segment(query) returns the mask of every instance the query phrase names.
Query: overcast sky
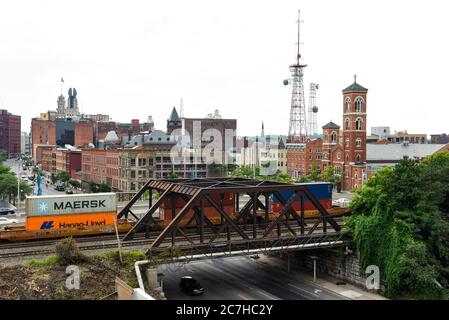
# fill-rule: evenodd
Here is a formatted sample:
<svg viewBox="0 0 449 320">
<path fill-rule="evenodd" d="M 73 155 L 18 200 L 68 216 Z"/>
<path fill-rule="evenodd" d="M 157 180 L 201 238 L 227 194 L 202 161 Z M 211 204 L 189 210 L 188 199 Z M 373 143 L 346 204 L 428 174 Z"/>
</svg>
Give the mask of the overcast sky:
<svg viewBox="0 0 449 320">
<path fill-rule="evenodd" d="M 407 130 L 414 133 L 449 133 L 447 93 L 449 66 L 449 52 L 448 37 L 449 25 L 447 1 L 435 0 L 420 1 L 378 0 L 374 1 L 324 0 L 302 1 L 195 1 L 93 1 L 34 1 L 0 1 L 0 107 L 22 116 L 22 130 L 29 131 L 31 118 L 47 110 L 55 110 L 57 97 L 60 93 L 60 77 L 65 79 L 64 95 L 70 87 L 76 87 L 82 113 L 108 113 L 115 121 L 128 122 L 134 117 L 143 121 L 152 114 L 157 128 L 164 128 L 172 107 L 184 100 L 184 116 L 201 118 L 217 108 L 225 118 L 238 118 L 238 135 L 257 135 L 264 120 L 266 133 L 287 135 L 288 129 L 291 88 L 281 84 L 289 75 L 289 65 L 295 61 L 296 26 L 297 10 L 302 9 L 302 53 L 307 67 L 305 71 L 306 102 L 310 82 L 318 82 L 319 127 L 331 120 L 341 125 L 342 111 L 342 89 L 351 84 L 356 72 L 360 84 L 368 88 L 368 126 L 389 126 L 394 130 Z"/>
</svg>

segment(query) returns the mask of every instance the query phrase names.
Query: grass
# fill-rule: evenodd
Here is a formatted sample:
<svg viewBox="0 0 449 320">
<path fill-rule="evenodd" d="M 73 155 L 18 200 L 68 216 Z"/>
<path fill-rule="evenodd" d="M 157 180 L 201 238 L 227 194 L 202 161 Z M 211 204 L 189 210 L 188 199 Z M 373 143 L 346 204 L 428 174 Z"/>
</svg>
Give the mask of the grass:
<svg viewBox="0 0 449 320">
<path fill-rule="evenodd" d="M 25 261 L 25 265 L 32 267 L 39 268 L 43 268 L 52 267 L 58 265 L 59 265 L 60 261 L 59 256 L 58 258 L 55 254 L 54 256 L 49 256 L 45 258 L 41 259 L 33 259 Z"/>
</svg>

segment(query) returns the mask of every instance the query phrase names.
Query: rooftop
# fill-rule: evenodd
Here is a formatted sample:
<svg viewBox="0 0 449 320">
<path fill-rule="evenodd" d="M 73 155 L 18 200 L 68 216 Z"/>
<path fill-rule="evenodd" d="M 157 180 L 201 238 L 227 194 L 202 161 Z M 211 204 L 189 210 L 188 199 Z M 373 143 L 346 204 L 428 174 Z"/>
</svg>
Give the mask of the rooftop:
<svg viewBox="0 0 449 320">
<path fill-rule="evenodd" d="M 328 123 L 321 128 L 325 129 L 340 129 L 340 126 L 336 124 L 331 121 L 331 122 Z"/>
<path fill-rule="evenodd" d="M 374 161 L 397 161 L 401 160 L 405 156 L 413 159 L 415 158 L 419 159 L 424 158 L 433 154 L 437 152 L 448 144 L 367 144 L 367 162 Z"/>
</svg>

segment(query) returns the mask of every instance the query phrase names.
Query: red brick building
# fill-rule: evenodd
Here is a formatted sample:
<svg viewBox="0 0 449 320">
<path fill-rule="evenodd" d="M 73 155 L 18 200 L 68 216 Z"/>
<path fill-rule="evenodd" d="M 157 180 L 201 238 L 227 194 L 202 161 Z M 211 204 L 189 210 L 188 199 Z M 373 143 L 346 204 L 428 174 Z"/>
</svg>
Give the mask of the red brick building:
<svg viewBox="0 0 449 320">
<path fill-rule="evenodd" d="M 323 138 L 309 141 L 303 144 L 287 144 L 287 150 L 288 172 L 291 177 L 295 179 L 308 174 L 313 166 L 319 166 L 323 171 L 326 166 L 333 166 L 335 169 L 335 173 L 340 175 L 343 190 L 353 190 L 361 187 L 368 177 L 368 173 L 366 160 L 367 156 L 366 138 L 367 126 L 367 111 L 366 106 L 368 90 L 357 83 L 356 78 L 353 84 L 343 90 L 343 127 L 340 131 L 340 126 L 332 122 L 323 126 Z"/>
<path fill-rule="evenodd" d="M 62 149 L 58 148 L 53 151 L 54 156 L 56 163 L 55 170 L 56 174 L 60 172 L 69 172 L 71 179 L 80 179 L 81 177 L 80 173 L 82 168 L 81 163 L 82 163 L 81 154 L 81 150 L 74 150 Z"/>
<path fill-rule="evenodd" d="M 34 161 L 38 161 L 36 154 L 36 147 L 39 145 L 49 145 L 51 146 L 56 145 L 56 126 L 55 122 L 47 120 L 41 120 L 33 117 L 31 126 L 32 144 L 32 155 Z"/>
<path fill-rule="evenodd" d="M 74 145 L 78 148 L 88 147 L 90 143 L 94 143 L 94 130 L 93 121 L 89 120 L 87 121 L 81 121 L 76 123 L 75 126 L 75 132 Z"/>
<path fill-rule="evenodd" d="M 7 153 L 7 157 L 15 157 L 21 154 L 21 117 L 17 115 L 13 115 L 6 110 L 1 109 L 0 112 L 0 149 L 2 149 Z"/>
<path fill-rule="evenodd" d="M 94 124 L 92 120 L 85 120 L 77 122 L 66 121 L 62 119 L 50 120 L 43 120 L 39 118 L 33 118 L 31 126 L 32 140 L 32 152 L 33 160 L 37 161 L 35 154 L 36 152 L 36 147 L 42 145 L 48 145 L 53 146 L 59 144 L 62 148 L 66 143 L 78 148 L 87 147 L 89 144 L 94 142 Z M 73 128 L 69 131 L 74 133 L 68 140 L 70 141 L 61 142 L 58 140 L 62 137 L 58 137 L 58 130 L 63 132 L 64 130 L 60 128 L 66 125 Z"/>
<path fill-rule="evenodd" d="M 303 176 L 307 175 L 311 172 L 313 168 L 316 168 L 319 172 L 321 168 L 321 164 L 323 147 L 323 139 L 315 139 L 306 142 L 306 143 L 286 143 L 287 157 L 287 172 L 293 179 L 297 179 Z"/>
<path fill-rule="evenodd" d="M 53 158 L 53 152 L 56 148 L 56 146 L 52 145 L 36 145 L 35 148 L 34 153 L 35 163 L 40 166 L 40 169 L 45 172 L 51 174 L 55 174 L 56 172 L 56 159 Z"/>
<path fill-rule="evenodd" d="M 91 182 L 96 184 L 107 183 L 114 189 L 118 189 L 119 185 L 119 151 L 115 150 L 84 149 L 82 151 L 82 169 L 81 180 L 87 183 Z"/>
</svg>

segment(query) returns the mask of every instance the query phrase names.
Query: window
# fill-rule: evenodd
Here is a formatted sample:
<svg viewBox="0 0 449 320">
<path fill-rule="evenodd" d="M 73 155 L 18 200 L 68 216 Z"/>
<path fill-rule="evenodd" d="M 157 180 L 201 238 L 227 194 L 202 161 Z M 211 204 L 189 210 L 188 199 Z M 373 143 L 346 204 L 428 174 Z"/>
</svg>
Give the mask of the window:
<svg viewBox="0 0 449 320">
<path fill-rule="evenodd" d="M 357 138 L 356 141 L 356 145 L 357 147 L 361 147 L 362 143 L 362 139 L 361 138 Z"/>
<path fill-rule="evenodd" d="M 350 111 L 350 107 L 351 101 L 349 97 L 347 97 L 345 101 L 345 107 L 346 113 L 349 113 Z"/>
<path fill-rule="evenodd" d="M 349 118 L 346 118 L 345 121 L 345 129 L 348 130 L 350 129 L 350 125 Z"/>
<path fill-rule="evenodd" d="M 328 139 L 328 134 L 326 133 L 324 133 L 324 142 L 329 142 Z"/>
<path fill-rule="evenodd" d="M 362 122 L 361 118 L 357 118 L 356 123 L 356 130 L 362 130 Z"/>
<path fill-rule="evenodd" d="M 355 112 L 360 113 L 364 112 L 363 111 L 363 98 L 359 97 L 357 97 L 355 101 Z"/>
<path fill-rule="evenodd" d="M 341 158 L 341 154 L 339 151 L 337 154 L 337 159 L 340 160 Z"/>
<path fill-rule="evenodd" d="M 332 132 L 331 137 L 331 141 L 332 143 L 336 143 L 337 137 L 335 132 Z"/>
<path fill-rule="evenodd" d="M 346 138 L 346 148 L 349 148 L 350 146 L 350 139 L 348 138 Z"/>
<path fill-rule="evenodd" d="M 340 175 L 340 170 L 341 170 L 339 166 L 336 166 L 334 169 L 334 174 L 336 175 Z"/>
<path fill-rule="evenodd" d="M 357 163 L 360 163 L 361 162 L 361 158 L 360 154 L 357 154 Z"/>
</svg>

